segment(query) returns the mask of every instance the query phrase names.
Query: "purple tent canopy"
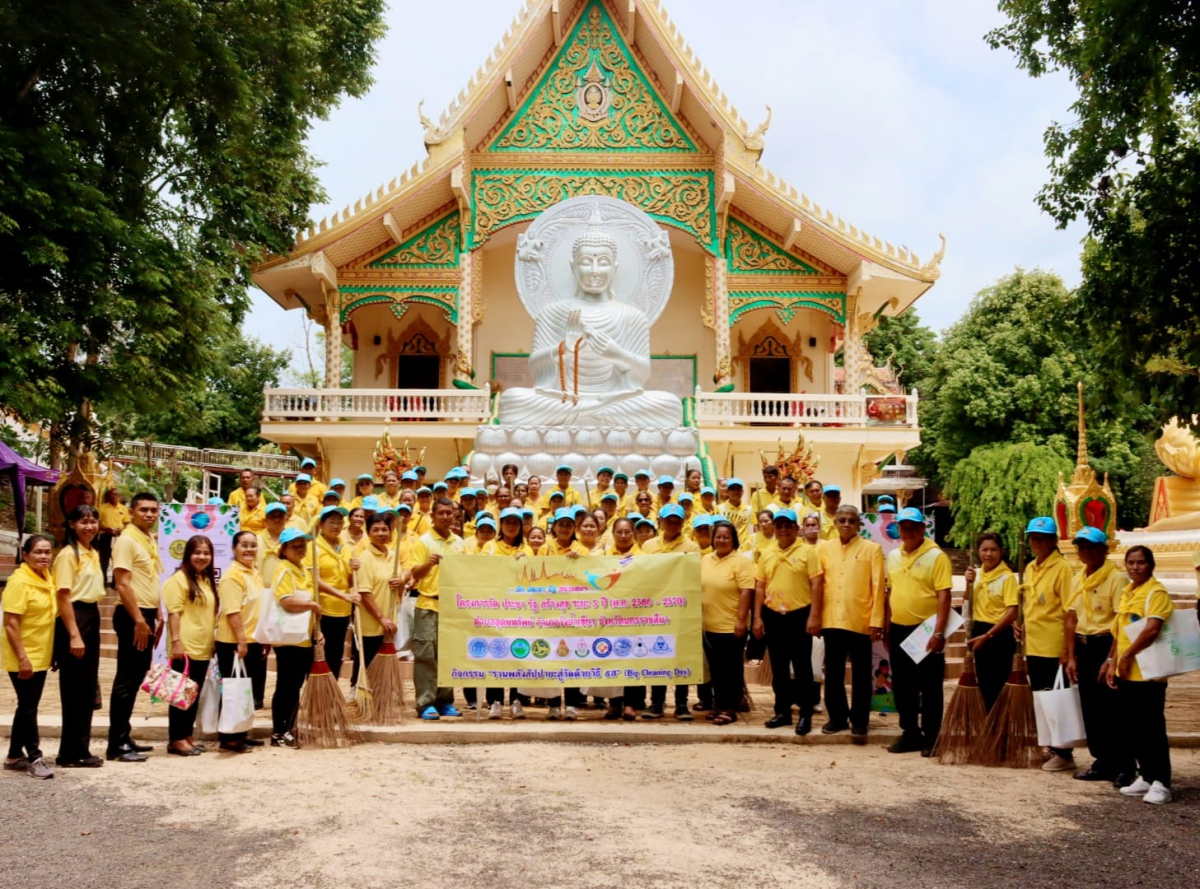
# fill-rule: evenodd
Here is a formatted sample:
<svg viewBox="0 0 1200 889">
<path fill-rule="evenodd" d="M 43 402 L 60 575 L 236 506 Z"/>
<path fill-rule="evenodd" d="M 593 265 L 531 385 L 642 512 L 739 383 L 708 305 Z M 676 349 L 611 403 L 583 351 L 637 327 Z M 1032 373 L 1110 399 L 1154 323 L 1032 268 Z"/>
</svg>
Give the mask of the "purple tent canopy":
<svg viewBox="0 0 1200 889">
<path fill-rule="evenodd" d="M 26 484 L 49 486 L 56 484 L 60 476 L 58 471 L 45 468 L 19 455 L 0 441 L 0 478 L 8 478 L 14 493 L 14 503 L 18 535 L 23 536 L 25 516 L 25 490 Z"/>
</svg>

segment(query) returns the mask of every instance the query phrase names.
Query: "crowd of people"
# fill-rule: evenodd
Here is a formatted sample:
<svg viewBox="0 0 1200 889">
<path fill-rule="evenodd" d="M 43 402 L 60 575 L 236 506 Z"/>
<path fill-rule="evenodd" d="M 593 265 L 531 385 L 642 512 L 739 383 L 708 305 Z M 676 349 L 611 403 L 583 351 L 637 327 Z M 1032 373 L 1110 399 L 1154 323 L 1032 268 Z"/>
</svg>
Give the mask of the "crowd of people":
<svg viewBox="0 0 1200 889">
<path fill-rule="evenodd" d="M 711 681 L 696 687 L 698 700 L 689 708 L 689 685 L 674 687 L 674 718 L 730 725 L 745 711 L 744 664 L 769 658 L 774 710 L 764 726 L 809 735 L 821 696 L 813 675 L 812 640 L 824 639 L 826 733 L 866 738 L 871 705 L 873 644 L 886 640 L 901 735 L 887 750 L 931 756 L 941 725 L 952 573 L 950 559 L 927 535 L 924 514 L 883 497 L 875 508 L 898 529 L 899 545 L 888 553 L 865 536 L 859 508 L 842 502 L 839 487 L 782 476 L 775 466 L 763 467 L 763 485 L 750 493 L 738 477 L 707 486 L 698 468 L 689 471 L 678 494 L 674 477 L 599 469 L 594 487 L 577 488 L 572 466 L 558 466 L 553 485 L 507 466 L 493 487 L 475 489 L 461 466 L 429 486 L 424 467 L 384 473 L 380 490 L 372 473 L 324 484 L 315 477 L 316 462 L 307 458 L 287 491 L 270 503 L 248 468 L 227 501 L 240 509 L 241 528 L 232 541 L 234 562 L 216 580 L 211 539 L 198 534 L 187 541 L 178 567 L 164 583 L 154 534 L 161 504 L 152 493 L 136 493 L 127 507 L 109 490 L 98 509 L 85 502 L 70 513 L 62 546 L 40 533 L 24 540 L 22 563 L 3 590 L 3 665 L 16 691 L 17 705 L 5 768 L 43 779 L 54 775 L 40 748 L 37 716 L 48 670 L 58 669 L 63 729 L 56 765 L 66 768 L 104 765 L 89 749 L 93 711 L 99 708 L 100 611 L 110 564 L 117 603 L 111 622 L 118 644 L 105 760 L 125 763 L 144 762 L 151 747 L 132 738 L 130 718 L 157 641 L 165 630 L 170 666 L 203 687 L 214 656 L 224 677 L 240 658 L 252 683 L 256 708 L 264 708 L 268 654 L 274 653 L 276 678 L 271 704 L 272 746 L 296 747 L 295 719 L 316 642 L 323 642 L 330 671 L 341 676 L 348 632 L 352 637 L 351 686 L 397 629 L 397 609 L 405 596 L 415 599 L 411 635 L 417 713 L 423 721 L 459 717 L 454 689 L 437 685 L 439 562 L 450 553 L 495 557 L 698 554 L 701 567 L 702 643 Z M 1145 546 L 1128 549 L 1123 573 L 1107 559 L 1108 539 L 1100 529 L 1084 528 L 1074 542 L 1083 568 L 1074 571 L 1058 550 L 1055 522 L 1038 516 L 1026 528 L 1032 559 L 1022 585 L 1006 562 L 1000 536 L 983 533 L 976 544 L 980 568 L 966 571 L 972 648 L 986 707 L 995 707 L 1020 642 L 1034 690 L 1051 688 L 1061 664 L 1080 691 L 1092 764 L 1074 774 L 1079 780 L 1112 782 L 1123 792 L 1157 804 L 1170 800 L 1171 772 L 1164 713 L 1166 681 L 1143 680 L 1136 659 L 1173 613 L 1172 599 L 1154 576 L 1154 556 Z M 598 704 L 608 720 L 663 719 L 668 688 L 615 688 Z M 285 613 L 307 614 L 309 631 L 300 643 L 265 646 L 255 636 L 264 587 Z M 196 757 L 207 749 L 195 739 L 196 706 L 170 709 L 168 754 Z M 486 706 L 490 718 L 523 719 L 532 700 L 518 689 L 488 688 L 483 703 L 463 689 L 468 706 Z M 588 692 L 571 687 L 545 701 L 548 719 L 575 720 Z M 935 622 L 925 657 L 916 662 L 899 644 L 930 618 Z M 243 734 L 218 736 L 219 750 L 241 754 L 264 743 Z M 1048 750 L 1046 771 L 1076 770 L 1072 749 Z M 1149 629 L 1132 643 L 1120 628 L 1145 617 Z M 850 696 L 841 679 L 850 664 Z"/>
</svg>

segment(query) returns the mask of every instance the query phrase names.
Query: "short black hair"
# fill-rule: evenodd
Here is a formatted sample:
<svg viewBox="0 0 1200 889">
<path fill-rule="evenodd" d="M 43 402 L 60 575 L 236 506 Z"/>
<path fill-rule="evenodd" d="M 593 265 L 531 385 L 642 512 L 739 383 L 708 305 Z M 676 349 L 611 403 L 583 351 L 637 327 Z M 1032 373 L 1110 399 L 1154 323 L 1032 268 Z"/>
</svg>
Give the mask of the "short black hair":
<svg viewBox="0 0 1200 889">
<path fill-rule="evenodd" d="M 140 502 L 149 501 L 155 503 L 159 503 L 158 497 L 154 494 L 150 492 L 139 492 L 133 496 L 130 502 L 130 509 L 135 508 Z"/>
</svg>

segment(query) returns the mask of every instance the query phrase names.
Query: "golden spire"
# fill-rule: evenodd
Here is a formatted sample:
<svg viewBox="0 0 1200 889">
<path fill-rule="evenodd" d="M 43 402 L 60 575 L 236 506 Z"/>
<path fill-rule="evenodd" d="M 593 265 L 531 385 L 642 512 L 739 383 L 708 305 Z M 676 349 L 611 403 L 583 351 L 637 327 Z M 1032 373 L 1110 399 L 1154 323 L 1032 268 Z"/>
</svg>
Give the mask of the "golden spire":
<svg viewBox="0 0 1200 889">
<path fill-rule="evenodd" d="M 1084 385 L 1081 380 L 1078 384 L 1078 436 L 1077 463 L 1072 479 L 1072 485 L 1086 485 L 1092 482 L 1095 477 L 1094 472 L 1089 465 L 1087 447 L 1084 402 Z"/>
</svg>

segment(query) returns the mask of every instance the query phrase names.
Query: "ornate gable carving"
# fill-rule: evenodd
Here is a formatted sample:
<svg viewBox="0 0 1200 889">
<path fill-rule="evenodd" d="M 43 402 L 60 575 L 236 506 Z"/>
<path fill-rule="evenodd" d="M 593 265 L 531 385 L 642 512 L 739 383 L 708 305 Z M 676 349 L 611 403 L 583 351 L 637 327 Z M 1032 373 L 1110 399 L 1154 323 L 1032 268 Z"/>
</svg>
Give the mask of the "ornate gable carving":
<svg viewBox="0 0 1200 889">
<path fill-rule="evenodd" d="M 457 269 L 461 244 L 461 234 L 459 218 L 457 211 L 436 221 L 402 243 L 367 264 L 367 268 L 416 268 L 425 269 L 436 268 Z"/>
<path fill-rule="evenodd" d="M 736 275 L 821 275 L 817 269 L 793 255 L 735 219 L 730 218 L 726 245 L 726 257 L 729 273 Z"/>
</svg>

